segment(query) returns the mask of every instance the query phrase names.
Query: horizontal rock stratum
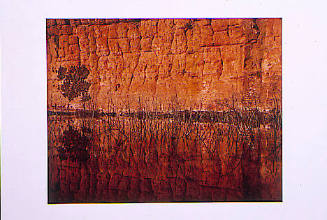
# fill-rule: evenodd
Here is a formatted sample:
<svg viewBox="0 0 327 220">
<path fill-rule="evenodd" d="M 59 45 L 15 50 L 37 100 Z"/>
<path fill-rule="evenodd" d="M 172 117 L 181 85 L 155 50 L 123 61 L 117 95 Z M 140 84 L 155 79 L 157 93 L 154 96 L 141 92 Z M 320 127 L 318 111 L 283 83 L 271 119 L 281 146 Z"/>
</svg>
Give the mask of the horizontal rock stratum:
<svg viewBox="0 0 327 220">
<path fill-rule="evenodd" d="M 60 107 L 66 107 L 68 103 L 71 108 L 101 109 L 105 111 L 122 111 L 131 110 L 162 111 L 190 109 L 197 110 L 220 110 L 235 104 L 248 107 L 258 107 L 262 109 L 271 109 L 281 104 L 282 49 L 281 44 L 281 19 L 273 19 L 266 19 L 47 19 L 47 50 L 48 106 L 49 110 Z M 60 88 L 63 82 L 58 77 L 58 71 L 61 66 L 67 68 L 84 65 L 90 71 L 86 81 L 91 84 L 88 89 L 90 100 L 83 102 L 81 95 L 70 101 L 64 97 Z"/>
</svg>

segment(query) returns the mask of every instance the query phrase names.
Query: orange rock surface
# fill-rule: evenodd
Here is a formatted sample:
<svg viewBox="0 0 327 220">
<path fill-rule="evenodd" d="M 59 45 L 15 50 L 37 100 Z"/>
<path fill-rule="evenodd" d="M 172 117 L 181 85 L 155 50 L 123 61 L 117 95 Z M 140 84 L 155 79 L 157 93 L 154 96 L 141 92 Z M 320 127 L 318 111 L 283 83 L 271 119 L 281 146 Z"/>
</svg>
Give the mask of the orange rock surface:
<svg viewBox="0 0 327 220">
<path fill-rule="evenodd" d="M 267 19 L 67 19 L 47 19 L 47 64 L 48 86 L 48 110 L 67 105 L 68 101 L 58 89 L 61 83 L 57 76 L 57 71 L 60 66 L 65 67 L 84 65 L 89 69 L 90 74 L 86 80 L 91 83 L 89 91 L 91 99 L 87 104 L 86 108 L 121 111 L 143 109 L 149 111 L 159 110 L 166 111 L 172 108 L 202 110 L 219 110 L 223 108 L 223 103 L 239 100 L 238 104 L 249 107 L 256 106 L 262 109 L 272 109 L 276 102 L 281 103 L 281 78 L 282 72 L 281 19 L 272 19 Z M 82 108 L 81 96 L 68 103 L 72 108 Z"/>
</svg>

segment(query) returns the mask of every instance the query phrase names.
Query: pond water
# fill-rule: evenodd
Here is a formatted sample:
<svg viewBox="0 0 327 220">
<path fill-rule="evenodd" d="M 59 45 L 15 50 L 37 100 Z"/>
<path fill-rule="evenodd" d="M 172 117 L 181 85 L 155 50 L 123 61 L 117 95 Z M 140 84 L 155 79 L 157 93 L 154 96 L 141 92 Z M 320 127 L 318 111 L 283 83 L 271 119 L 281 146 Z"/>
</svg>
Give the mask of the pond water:
<svg viewBox="0 0 327 220">
<path fill-rule="evenodd" d="M 59 116 L 54 115 L 48 117 L 48 203 L 119 202 L 174 202 L 201 201 L 205 202 L 214 201 L 281 201 L 282 194 L 281 127 L 263 125 L 255 128 L 241 124 L 188 122 L 169 119 L 140 119 L 129 117 L 119 117 L 79 118 L 72 116 Z"/>
</svg>

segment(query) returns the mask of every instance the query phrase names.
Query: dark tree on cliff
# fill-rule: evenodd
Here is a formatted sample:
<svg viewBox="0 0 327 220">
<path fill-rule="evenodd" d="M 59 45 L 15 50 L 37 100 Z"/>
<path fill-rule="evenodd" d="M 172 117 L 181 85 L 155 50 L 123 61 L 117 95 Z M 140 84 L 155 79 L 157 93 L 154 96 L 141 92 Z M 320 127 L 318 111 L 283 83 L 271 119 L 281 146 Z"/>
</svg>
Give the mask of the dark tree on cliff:
<svg viewBox="0 0 327 220">
<path fill-rule="evenodd" d="M 82 101 L 83 103 L 84 108 L 86 106 L 84 105 L 86 101 L 90 100 L 90 95 L 88 94 L 89 86 L 90 88 L 90 83 L 86 81 L 86 79 L 90 73 L 88 69 L 83 65 L 78 65 L 80 66 L 72 66 L 68 68 L 62 67 L 58 68 L 57 75 L 58 79 L 62 81 L 62 83 L 59 87 L 59 89 L 64 97 L 68 99 L 69 103 L 70 102 L 74 99 L 80 96 L 82 96 L 81 102 Z"/>
</svg>

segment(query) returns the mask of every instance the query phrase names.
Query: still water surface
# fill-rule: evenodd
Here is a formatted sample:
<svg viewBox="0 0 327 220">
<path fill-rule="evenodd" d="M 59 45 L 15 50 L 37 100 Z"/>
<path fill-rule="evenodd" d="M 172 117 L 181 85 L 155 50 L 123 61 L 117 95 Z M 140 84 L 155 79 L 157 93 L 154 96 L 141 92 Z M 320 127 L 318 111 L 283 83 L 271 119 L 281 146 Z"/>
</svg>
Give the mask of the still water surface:
<svg viewBox="0 0 327 220">
<path fill-rule="evenodd" d="M 48 116 L 48 195 L 49 203 L 103 202 L 170 202 L 193 201 L 281 201 L 281 129 L 264 126 L 253 128 L 220 123 L 208 123 L 184 122 L 168 119 L 139 119 L 128 117 L 79 118 L 70 116 Z"/>
</svg>

